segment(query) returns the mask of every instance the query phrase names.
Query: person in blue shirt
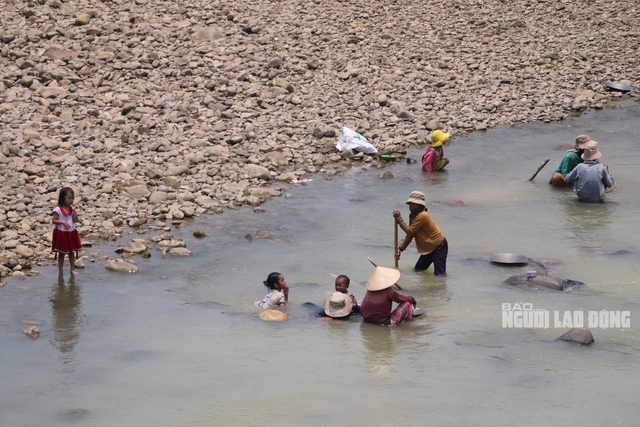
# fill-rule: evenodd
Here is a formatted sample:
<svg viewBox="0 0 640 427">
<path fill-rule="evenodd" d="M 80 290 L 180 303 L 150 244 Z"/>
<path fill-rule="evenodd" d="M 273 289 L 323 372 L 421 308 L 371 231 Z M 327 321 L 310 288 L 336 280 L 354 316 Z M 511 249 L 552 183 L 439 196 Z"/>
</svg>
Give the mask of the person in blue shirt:
<svg viewBox="0 0 640 427">
<path fill-rule="evenodd" d="M 613 187 L 614 181 L 611 176 L 607 165 L 600 164 L 598 160 L 601 156 L 601 152 L 597 149 L 597 142 L 592 140 L 587 143 L 584 148 L 584 152 L 581 156 L 584 162 L 575 167 L 565 178 L 565 182 L 568 184 L 576 183 L 575 191 L 580 201 L 591 203 L 603 203 L 605 199 L 606 188 Z"/>
</svg>

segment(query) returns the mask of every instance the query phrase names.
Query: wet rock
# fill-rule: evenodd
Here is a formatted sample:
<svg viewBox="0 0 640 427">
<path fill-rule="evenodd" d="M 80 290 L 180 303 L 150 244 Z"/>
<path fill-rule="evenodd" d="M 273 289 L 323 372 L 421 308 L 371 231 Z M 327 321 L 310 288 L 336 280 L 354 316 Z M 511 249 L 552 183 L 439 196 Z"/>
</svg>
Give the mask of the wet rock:
<svg viewBox="0 0 640 427">
<path fill-rule="evenodd" d="M 23 332 L 26 336 L 32 339 L 35 339 L 39 337 L 39 330 L 36 326 L 32 326 L 23 331 Z"/>
<path fill-rule="evenodd" d="M 567 332 L 556 339 L 556 340 L 574 342 L 579 343 L 585 345 L 591 345 L 594 341 L 593 335 L 589 329 L 585 327 L 574 327 Z"/>
<path fill-rule="evenodd" d="M 197 238 L 203 238 L 207 236 L 208 235 L 205 231 L 201 230 L 196 230 L 193 232 L 193 236 Z"/>
<path fill-rule="evenodd" d="M 174 247 L 169 250 L 168 253 L 170 256 L 179 257 L 192 256 L 193 254 L 191 251 L 186 248 L 182 247 Z"/>
<path fill-rule="evenodd" d="M 256 238 L 259 239 L 265 239 L 269 238 L 269 234 L 268 231 L 258 231 L 256 234 Z"/>
<path fill-rule="evenodd" d="M 140 272 L 137 266 L 131 263 L 118 260 L 108 260 L 105 267 L 106 270 L 114 272 L 134 274 Z"/>
<path fill-rule="evenodd" d="M 513 285 L 519 285 L 525 288 L 534 290 L 547 289 L 559 291 L 567 291 L 583 285 L 583 282 L 567 279 L 564 280 L 548 276 L 538 275 L 534 277 L 529 277 L 525 274 L 521 275 L 512 276 L 505 280 L 505 283 Z"/>
<path fill-rule="evenodd" d="M 147 251 L 148 249 L 146 245 L 142 242 L 138 241 L 130 241 L 125 244 L 123 248 L 123 251 L 127 253 L 136 254 L 140 254 Z"/>
<path fill-rule="evenodd" d="M 383 171 L 378 174 L 378 178 L 385 179 L 389 179 L 393 178 L 393 174 L 389 171 Z"/>
</svg>

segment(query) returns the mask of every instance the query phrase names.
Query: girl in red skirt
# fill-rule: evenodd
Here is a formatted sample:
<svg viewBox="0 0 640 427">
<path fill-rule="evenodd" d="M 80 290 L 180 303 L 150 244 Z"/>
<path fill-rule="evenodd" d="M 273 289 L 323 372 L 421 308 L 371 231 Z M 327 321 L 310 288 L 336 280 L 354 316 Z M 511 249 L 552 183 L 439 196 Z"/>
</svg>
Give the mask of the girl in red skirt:
<svg viewBox="0 0 640 427">
<path fill-rule="evenodd" d="M 55 226 L 53 233 L 52 244 L 52 249 L 58 259 L 59 274 L 63 276 L 64 255 L 69 254 L 70 271 L 71 275 L 75 275 L 75 256 L 82 248 L 80 239 L 74 223 L 78 221 L 78 217 L 74 202 L 74 192 L 70 187 L 65 187 L 60 190 L 58 201 L 58 206 L 54 209 L 52 222 Z"/>
</svg>

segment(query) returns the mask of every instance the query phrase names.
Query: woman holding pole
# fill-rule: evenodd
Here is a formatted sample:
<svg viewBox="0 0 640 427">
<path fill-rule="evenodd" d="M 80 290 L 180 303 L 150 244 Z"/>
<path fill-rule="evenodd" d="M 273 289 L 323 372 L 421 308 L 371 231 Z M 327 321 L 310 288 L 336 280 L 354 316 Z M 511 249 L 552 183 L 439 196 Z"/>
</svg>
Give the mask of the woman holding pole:
<svg viewBox="0 0 640 427">
<path fill-rule="evenodd" d="M 438 227 L 427 212 L 425 201 L 425 195 L 419 191 L 413 191 L 410 196 L 407 202 L 410 210 L 409 225 L 406 224 L 398 210 L 393 210 L 393 216 L 399 226 L 406 234 L 400 245 L 396 247 L 395 256 L 396 260 L 399 260 L 401 252 L 405 250 L 411 241 L 415 238 L 417 249 L 420 254 L 420 257 L 414 267 L 414 271 L 424 271 L 433 263 L 435 276 L 446 276 L 446 261 L 448 253 L 448 242 Z"/>
</svg>

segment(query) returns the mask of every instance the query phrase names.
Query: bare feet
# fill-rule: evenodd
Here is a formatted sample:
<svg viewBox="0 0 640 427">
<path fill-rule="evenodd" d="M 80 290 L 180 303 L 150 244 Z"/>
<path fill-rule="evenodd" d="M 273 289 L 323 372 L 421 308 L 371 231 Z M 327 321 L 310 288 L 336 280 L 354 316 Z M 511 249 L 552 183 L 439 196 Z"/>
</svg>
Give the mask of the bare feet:
<svg viewBox="0 0 640 427">
<path fill-rule="evenodd" d="M 76 271 L 73 269 L 71 270 L 70 271 L 71 276 L 72 275 L 76 275 Z"/>
</svg>

